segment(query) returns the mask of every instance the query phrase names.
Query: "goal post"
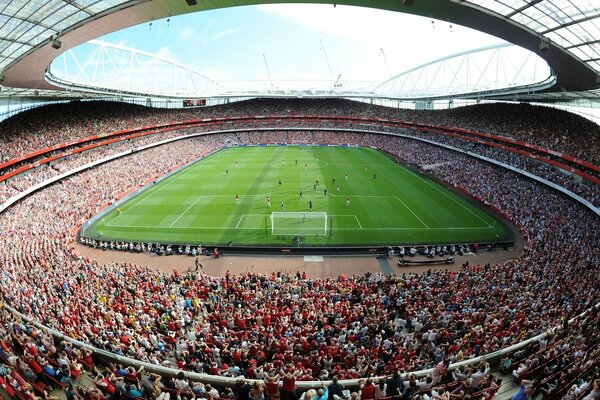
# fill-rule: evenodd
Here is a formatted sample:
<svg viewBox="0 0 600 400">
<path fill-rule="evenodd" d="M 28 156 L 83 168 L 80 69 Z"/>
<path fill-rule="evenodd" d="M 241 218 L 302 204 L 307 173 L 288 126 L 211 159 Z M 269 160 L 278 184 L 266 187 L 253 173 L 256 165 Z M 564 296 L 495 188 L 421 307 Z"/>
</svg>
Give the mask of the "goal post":
<svg viewBox="0 0 600 400">
<path fill-rule="evenodd" d="M 326 212 L 272 212 L 270 217 L 271 223 L 271 234 L 277 236 L 298 236 L 321 235 L 326 235 L 328 228 L 328 216 Z"/>
</svg>

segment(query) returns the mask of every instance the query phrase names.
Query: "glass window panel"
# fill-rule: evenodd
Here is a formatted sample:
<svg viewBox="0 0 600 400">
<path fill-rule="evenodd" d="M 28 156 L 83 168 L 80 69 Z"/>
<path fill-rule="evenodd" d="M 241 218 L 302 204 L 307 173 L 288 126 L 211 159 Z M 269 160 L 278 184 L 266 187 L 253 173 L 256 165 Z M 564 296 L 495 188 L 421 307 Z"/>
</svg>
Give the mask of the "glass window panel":
<svg viewBox="0 0 600 400">
<path fill-rule="evenodd" d="M 37 45 L 45 40 L 49 39 L 53 34 L 58 33 L 52 30 L 47 30 L 37 35 L 36 35 L 30 40 L 27 42 L 33 46 Z"/>
<path fill-rule="evenodd" d="M 59 8 L 54 12 L 48 15 L 44 18 L 43 23 L 48 26 L 54 27 L 60 25 L 59 30 L 68 27 L 61 22 L 64 21 L 68 18 L 73 15 L 82 14 L 82 18 L 88 17 L 86 16 L 88 15 L 83 13 L 78 9 L 70 5 L 65 5 Z"/>
<path fill-rule="evenodd" d="M 515 7 L 507 4 L 508 3 L 513 3 L 509 1 L 504 1 L 502 2 L 494 0 L 480 0 L 476 1 L 472 1 L 472 3 L 476 4 L 484 8 L 489 9 L 493 11 L 502 15 L 505 15 L 514 11 Z"/>
<path fill-rule="evenodd" d="M 0 37 L 5 38 L 11 36 L 11 34 L 16 28 L 17 30 L 17 25 L 22 21 L 15 19 L 11 19 L 10 17 L 6 17 L 0 16 Z"/>
<path fill-rule="evenodd" d="M 43 0 L 33 0 L 30 2 L 25 3 L 16 1 L 9 1 L 5 8 L 3 4 L 3 14 L 11 16 L 15 16 L 18 12 L 28 13 L 29 15 L 44 4 Z"/>
<path fill-rule="evenodd" d="M 34 45 L 38 43 L 43 39 L 40 38 L 48 38 L 56 32 L 39 26 L 35 26 L 26 32 L 21 36 L 20 41 L 27 42 Z"/>
<path fill-rule="evenodd" d="M 567 45 L 572 48 L 566 50 L 571 51 L 573 47 L 574 48 L 581 45 L 583 45 L 587 42 L 584 40 L 583 41 L 581 37 L 578 37 L 576 41 L 574 43 Z M 550 34 L 546 35 L 549 37 L 552 35 Z M 552 34 L 554 34 L 553 32 Z"/>
<path fill-rule="evenodd" d="M 81 0 L 77 2 L 79 4 L 91 13 L 94 14 L 98 13 L 123 3 L 128 0 L 108 0 L 104 1 L 100 0 L 89 0 L 85 1 Z"/>
<path fill-rule="evenodd" d="M 3 56 L 0 60 L 0 69 L 4 69 L 7 65 L 14 61 L 15 58 L 13 57 L 5 57 Z"/>
<path fill-rule="evenodd" d="M 555 16 L 546 12 L 542 11 L 536 7 L 532 7 L 522 12 L 529 16 L 533 20 L 537 21 L 537 23 L 543 26 L 547 29 L 551 29 L 561 25 L 560 21 L 557 20 Z"/>
<path fill-rule="evenodd" d="M 540 23 L 537 19 L 533 18 L 529 15 L 521 13 L 518 13 L 511 17 L 511 19 L 534 30 L 538 32 L 546 30 L 546 27 Z"/>
<path fill-rule="evenodd" d="M 2 40 L 1 40 L 0 43 L 0 54 L 13 42 Z"/>
<path fill-rule="evenodd" d="M 600 31 L 595 20 L 589 20 L 576 25 L 572 25 L 567 27 L 558 29 L 546 35 L 557 43 L 566 47 L 571 46 L 569 45 L 593 41 L 600 37 Z"/>
<path fill-rule="evenodd" d="M 8 21 L 0 27 L 0 37 L 15 40 L 26 41 L 31 38 L 31 35 L 28 36 L 27 33 L 33 31 L 39 32 L 45 30 L 44 28 L 29 22 L 13 18 Z"/>
<path fill-rule="evenodd" d="M 18 4 L 22 6 L 13 14 L 15 17 L 32 21 L 38 21 L 42 18 L 54 8 L 57 4 L 56 0 L 47 1 L 39 0 L 31 0 L 33 1 L 27 2 L 14 1 Z"/>
<path fill-rule="evenodd" d="M 599 54 L 600 56 L 600 43 L 593 43 L 595 44 L 590 44 L 589 46 L 595 54 Z"/>
<path fill-rule="evenodd" d="M 31 48 L 31 45 L 27 44 L 23 44 L 11 42 L 8 42 L 8 45 L 4 47 L 1 52 L 3 56 L 13 56 L 21 54 Z"/>
<path fill-rule="evenodd" d="M 596 0 L 564 0 L 559 6 L 561 10 L 570 15 L 575 19 L 579 19 L 588 15 L 593 14 L 597 14 L 600 10 L 600 8 Z"/>
<path fill-rule="evenodd" d="M 571 31 L 575 33 L 579 36 L 586 41 L 594 41 L 600 39 L 600 18 L 597 18 L 579 23 L 570 27 Z"/>
<path fill-rule="evenodd" d="M 596 58 L 597 54 L 594 54 L 593 50 L 587 46 L 582 46 L 571 50 L 573 51 L 572 52 L 572 53 L 579 58 L 583 60 L 594 58 Z"/>
<path fill-rule="evenodd" d="M 569 31 L 565 29 L 560 29 L 549 33 L 545 36 L 560 46 L 566 47 L 570 46 L 574 44 L 581 43 L 581 39 L 578 36 L 574 35 Z"/>
<path fill-rule="evenodd" d="M 589 65 L 597 71 L 600 71 L 600 62 L 598 61 L 591 61 L 586 63 Z"/>
</svg>

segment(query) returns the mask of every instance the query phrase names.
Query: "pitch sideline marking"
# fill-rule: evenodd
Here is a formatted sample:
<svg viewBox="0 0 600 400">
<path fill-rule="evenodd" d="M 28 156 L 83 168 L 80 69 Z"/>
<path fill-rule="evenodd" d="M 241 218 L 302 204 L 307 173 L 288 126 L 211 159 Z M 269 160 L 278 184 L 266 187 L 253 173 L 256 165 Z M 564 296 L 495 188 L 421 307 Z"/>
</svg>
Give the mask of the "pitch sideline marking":
<svg viewBox="0 0 600 400">
<path fill-rule="evenodd" d="M 363 229 L 363 228 L 357 216 L 355 214 L 354 216 L 361 230 Z"/>
<path fill-rule="evenodd" d="M 455 203 L 459 205 L 464 209 L 476 217 L 485 224 L 487 228 L 491 228 L 492 226 L 478 215 L 468 208 L 463 204 L 459 202 L 455 199 L 440 189 L 433 185 L 428 182 L 421 177 L 417 175 L 422 182 L 435 189 L 442 194 L 451 200 Z"/>
<path fill-rule="evenodd" d="M 424 183 L 433 188 L 454 202 L 459 205 L 470 213 L 475 216 L 480 220 L 485 223 L 487 228 L 493 228 L 488 222 L 484 220 L 478 215 L 461 203 L 437 187 L 431 184 L 426 180 L 418 174 L 411 171 L 407 168 L 403 166 L 403 169 L 409 172 L 413 175 L 417 177 Z M 385 158 L 385 156 L 378 152 L 377 153 L 380 157 Z"/>
<path fill-rule="evenodd" d="M 192 165 L 188 165 L 183 171 L 178 171 L 181 173 L 176 173 L 177 177 L 170 177 L 158 183 L 159 184 L 164 183 L 163 185 L 151 193 L 145 196 L 141 196 L 141 199 L 126 208 L 122 212 L 112 219 L 109 223 L 105 224 L 107 226 L 113 226 L 112 223 L 115 220 L 120 216 L 135 208 L 139 204 L 144 201 L 154 196 L 154 195 L 179 179 L 187 173 L 193 170 Z M 175 178 L 172 180 L 168 179 L 170 178 Z M 195 160 L 199 161 L 200 159 Z M 165 180 L 167 181 L 165 184 Z"/>
<path fill-rule="evenodd" d="M 168 226 L 168 228 L 172 228 L 175 223 L 179 221 L 179 219 L 189 211 L 203 196 L 198 196 L 196 200 L 181 214 Z"/>
<path fill-rule="evenodd" d="M 235 228 L 235 229 L 239 229 L 239 225 L 240 225 L 243 219 L 246 214 L 242 214 Z"/>
<path fill-rule="evenodd" d="M 407 205 L 398 197 L 396 195 L 396 199 L 402 203 L 402 205 L 410 211 L 425 227 L 425 228 L 429 229 L 429 226 Z"/>
</svg>

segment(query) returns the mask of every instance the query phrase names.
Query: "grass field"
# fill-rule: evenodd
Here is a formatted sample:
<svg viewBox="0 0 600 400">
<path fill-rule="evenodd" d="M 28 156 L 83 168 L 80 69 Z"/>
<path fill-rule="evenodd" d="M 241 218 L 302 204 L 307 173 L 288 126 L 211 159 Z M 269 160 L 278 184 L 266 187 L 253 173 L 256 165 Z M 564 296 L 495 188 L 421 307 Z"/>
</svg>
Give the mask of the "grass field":
<svg viewBox="0 0 600 400">
<path fill-rule="evenodd" d="M 100 218 L 87 229 L 85 236 L 113 240 L 221 245 L 230 241 L 235 245 L 269 245 L 288 246 L 291 242 L 291 231 L 285 236 L 272 234 L 270 214 L 274 211 L 279 212 L 283 201 L 287 212 L 309 212 L 309 200 L 314 212 L 326 212 L 328 229 L 323 231 L 324 219 L 309 220 L 309 226 L 319 228 L 320 236 L 300 218 L 282 221 L 290 230 L 297 226 L 298 234 L 311 233 L 302 237 L 303 244 L 316 246 L 427 243 L 455 243 L 512 240 L 512 232 L 494 217 L 443 186 L 398 164 L 391 158 L 373 149 L 361 148 L 309 146 L 261 146 L 224 149 L 199 161 L 133 197 L 119 207 Z M 270 196 L 271 208 L 266 204 Z M 320 184 L 314 189 L 317 179 Z"/>
</svg>

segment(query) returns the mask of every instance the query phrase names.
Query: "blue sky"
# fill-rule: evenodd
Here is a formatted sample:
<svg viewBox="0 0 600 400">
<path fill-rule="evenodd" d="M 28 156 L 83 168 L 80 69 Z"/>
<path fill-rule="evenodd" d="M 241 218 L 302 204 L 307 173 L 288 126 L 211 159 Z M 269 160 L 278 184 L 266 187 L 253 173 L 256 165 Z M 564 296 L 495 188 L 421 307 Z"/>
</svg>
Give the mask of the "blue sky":
<svg viewBox="0 0 600 400">
<path fill-rule="evenodd" d="M 236 7 L 171 17 L 168 23 L 165 18 L 104 36 L 101 40 L 147 51 L 190 67 L 217 81 L 246 80 L 267 80 L 263 53 L 266 57 L 272 79 L 336 79 L 340 74 L 343 80 L 358 80 L 379 81 L 431 60 L 465 50 L 502 42 L 502 40 L 465 28 L 426 18 L 378 10 L 346 6 L 291 4 Z M 327 65 L 326 54 L 331 68 Z"/>
</svg>

